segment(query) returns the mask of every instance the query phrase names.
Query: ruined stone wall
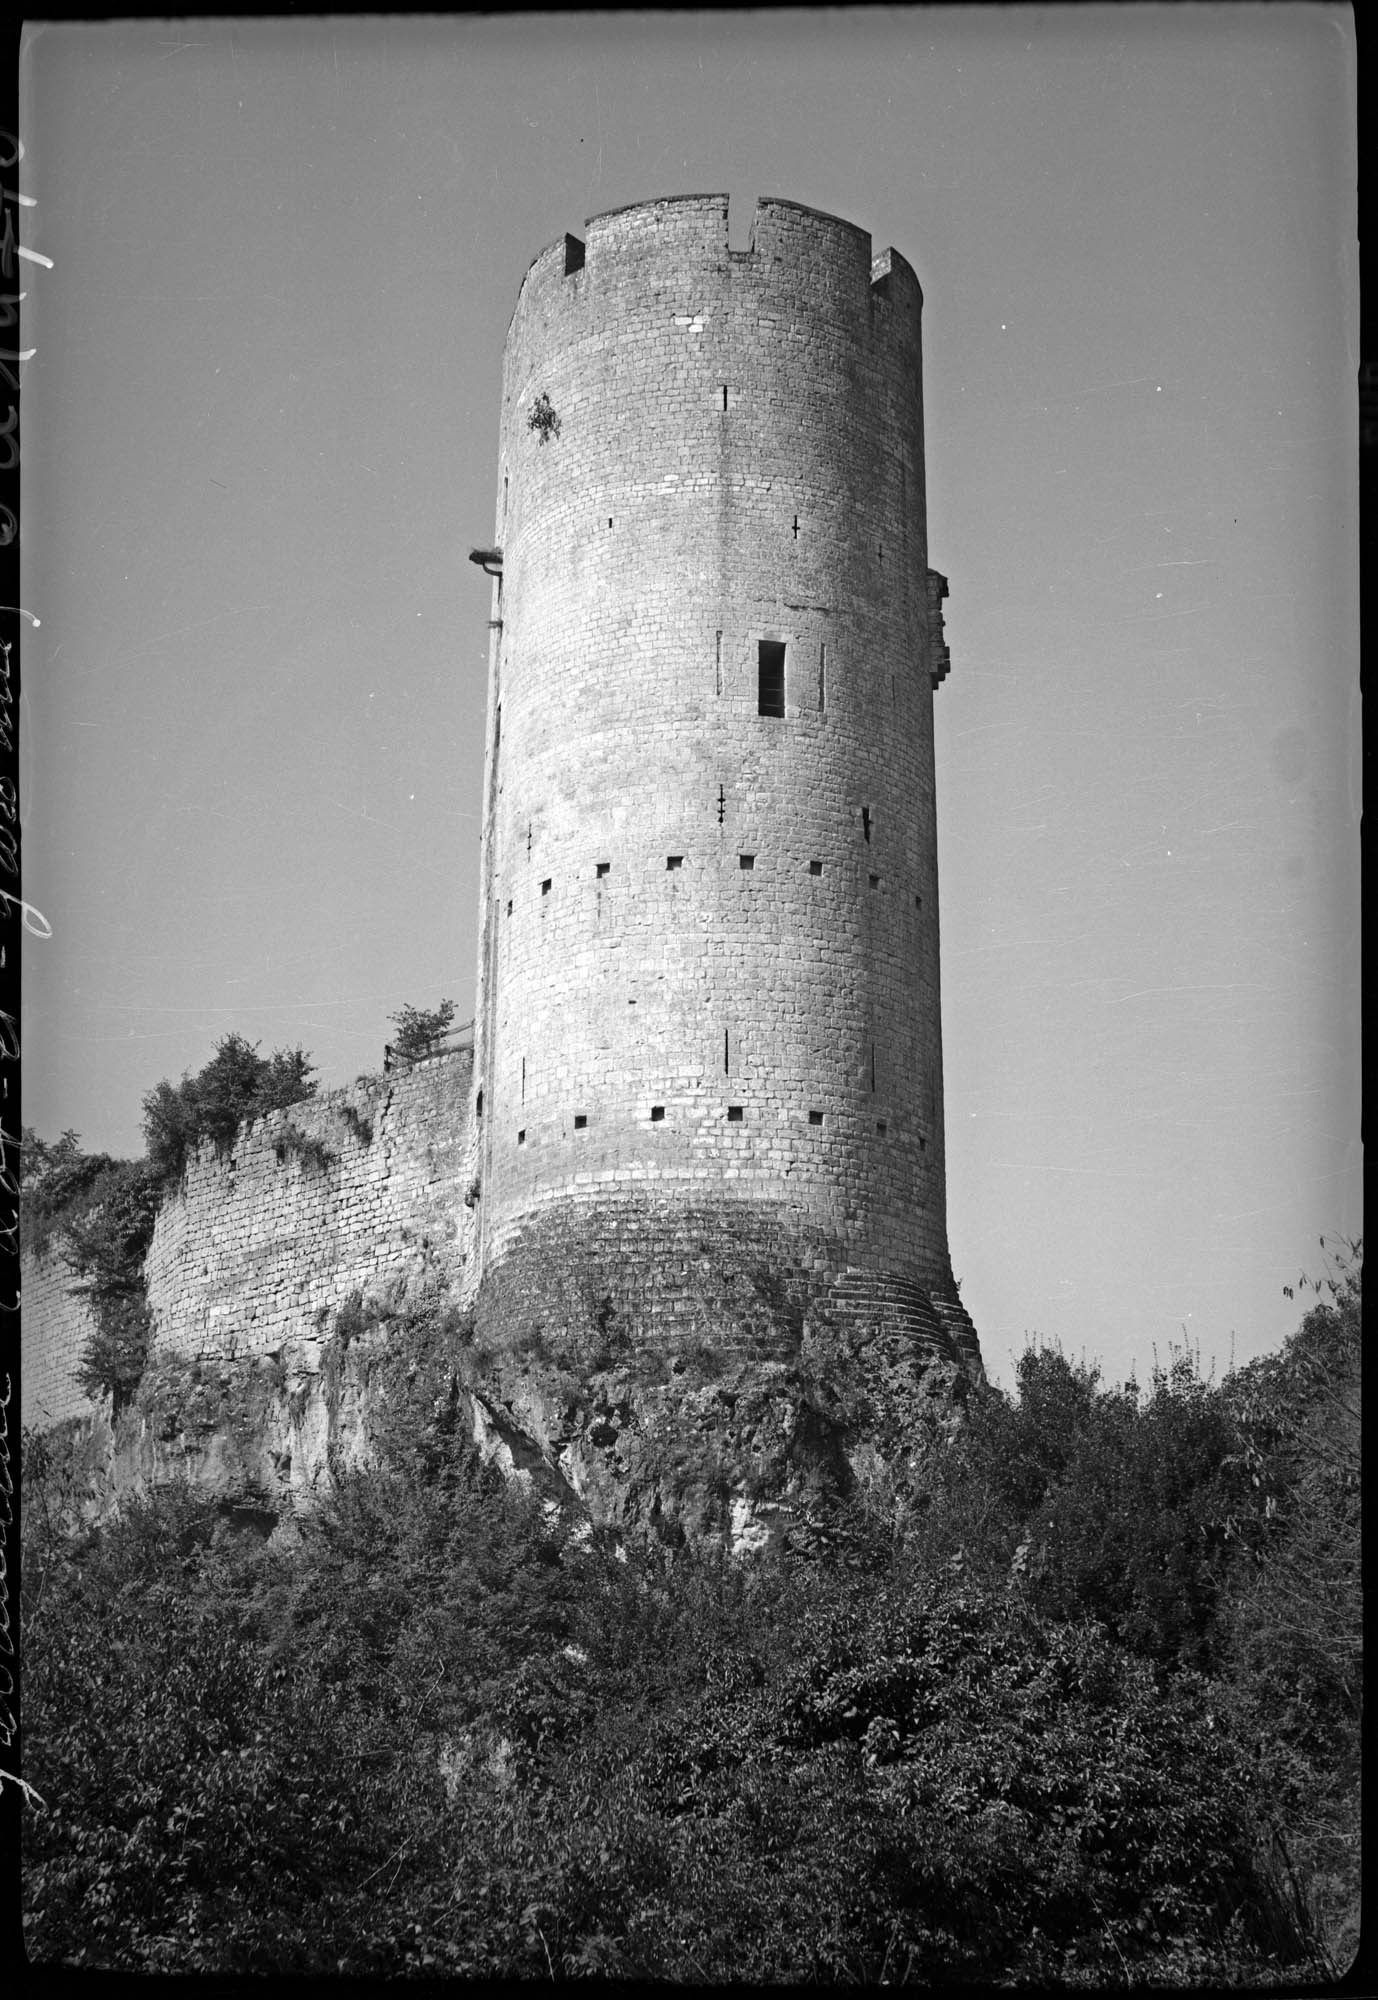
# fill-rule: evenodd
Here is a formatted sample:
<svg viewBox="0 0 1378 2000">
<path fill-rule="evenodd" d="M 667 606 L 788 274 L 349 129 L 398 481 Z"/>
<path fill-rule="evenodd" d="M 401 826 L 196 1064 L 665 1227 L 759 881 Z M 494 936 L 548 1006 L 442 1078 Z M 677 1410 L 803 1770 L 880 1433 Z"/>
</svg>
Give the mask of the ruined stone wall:
<svg viewBox="0 0 1378 2000">
<path fill-rule="evenodd" d="M 145 1270 L 154 1329 L 153 1349 L 216 1360 L 276 1353 L 286 1342 L 308 1339 L 356 1292 L 366 1300 L 393 1300 L 443 1283 L 458 1297 L 472 1287 L 471 1212 L 465 1201 L 473 1169 L 470 1153 L 471 1052 L 463 1049 L 381 1077 L 369 1077 L 258 1120 L 241 1131 L 232 1150 L 221 1158 L 205 1145 L 188 1167 L 185 1186 L 160 1209 Z"/>
<path fill-rule="evenodd" d="M 24 1425 L 41 1429 L 69 1418 L 90 1416 L 95 1408 L 75 1382 L 75 1369 L 96 1325 L 86 1299 L 73 1291 L 78 1276 L 63 1254 L 59 1235 L 42 1254 L 25 1253 L 21 1259 L 20 1282 L 22 1416 Z"/>
<path fill-rule="evenodd" d="M 759 202 L 749 251 L 729 250 L 726 196 L 655 201 L 592 219 L 584 246 L 566 238 L 536 259 L 523 285 L 506 346 L 496 537 L 504 571 L 495 591 L 480 964 L 481 1251 L 484 1272 L 502 1260 L 539 1211 L 564 1203 L 595 1218 L 629 1198 L 663 1211 L 707 1201 L 775 1215 L 825 1248 L 835 1267 L 891 1271 L 950 1294 L 945 1220 L 932 692 L 946 665 L 926 547 L 919 283 L 894 251 L 874 260 L 865 231 L 781 200 Z M 783 716 L 763 709 L 763 648 L 783 648 Z"/>
</svg>

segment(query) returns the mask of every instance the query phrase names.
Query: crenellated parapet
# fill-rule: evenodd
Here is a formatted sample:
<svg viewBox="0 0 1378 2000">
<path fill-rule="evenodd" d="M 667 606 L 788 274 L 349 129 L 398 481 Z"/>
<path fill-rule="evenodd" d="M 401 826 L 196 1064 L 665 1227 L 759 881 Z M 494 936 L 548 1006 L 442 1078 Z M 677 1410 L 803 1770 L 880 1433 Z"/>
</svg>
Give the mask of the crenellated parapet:
<svg viewBox="0 0 1378 2000">
<path fill-rule="evenodd" d="M 628 281 L 650 297 L 735 274 L 740 283 L 807 299 L 813 307 L 863 319 L 877 332 L 916 336 L 923 295 L 913 268 L 893 247 L 873 256 L 870 233 L 854 224 L 785 198 L 758 198 L 748 249 L 729 249 L 729 196 L 715 194 L 674 196 L 624 206 L 590 217 L 582 239 L 568 233 L 546 247 L 532 262 L 520 289 L 512 321 L 597 309 L 597 299 L 610 293 L 625 302 Z"/>
</svg>

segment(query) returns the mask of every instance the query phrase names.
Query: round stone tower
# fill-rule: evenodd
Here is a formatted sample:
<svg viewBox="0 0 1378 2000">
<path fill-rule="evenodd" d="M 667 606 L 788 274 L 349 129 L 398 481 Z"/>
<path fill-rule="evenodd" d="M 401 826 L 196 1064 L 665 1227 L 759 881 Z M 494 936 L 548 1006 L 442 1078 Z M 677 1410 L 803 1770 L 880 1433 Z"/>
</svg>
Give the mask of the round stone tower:
<svg viewBox="0 0 1378 2000">
<path fill-rule="evenodd" d="M 752 1274 L 757 1291 L 884 1319 L 981 1370 L 976 1338 L 954 1289 L 946 1234 L 932 701 L 947 666 L 940 606 L 947 585 L 927 565 L 919 288 L 910 265 L 853 225 L 782 199 L 758 201 L 749 249 L 730 250 L 725 195 L 656 199 L 599 216 L 537 257 L 523 283 L 506 343 L 495 548 L 474 553 L 494 577 L 476 1059 L 477 1267 L 481 1295 L 539 1315 L 554 1278 L 596 1268 L 589 1305 L 653 1346 L 701 1316 L 711 1271 L 725 1259 Z"/>
</svg>

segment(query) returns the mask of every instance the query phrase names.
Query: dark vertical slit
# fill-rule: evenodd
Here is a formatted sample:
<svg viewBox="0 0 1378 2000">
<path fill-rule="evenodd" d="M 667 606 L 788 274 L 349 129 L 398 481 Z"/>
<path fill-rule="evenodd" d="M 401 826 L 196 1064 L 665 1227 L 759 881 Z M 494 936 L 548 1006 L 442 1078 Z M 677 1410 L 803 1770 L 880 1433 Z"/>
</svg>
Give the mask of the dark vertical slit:
<svg viewBox="0 0 1378 2000">
<path fill-rule="evenodd" d="M 720 696 L 723 691 L 722 668 L 722 633 L 720 629 L 716 634 L 715 673 L 715 692 Z"/>
<path fill-rule="evenodd" d="M 870 1048 L 870 1087 L 873 1094 L 875 1092 L 876 1084 L 875 1045 L 872 1041 Z"/>
<path fill-rule="evenodd" d="M 724 1073 L 729 1074 L 730 1048 L 730 1030 L 724 1029 Z"/>
<path fill-rule="evenodd" d="M 820 713 L 825 712 L 826 704 L 826 643 L 821 643 L 820 648 L 818 686 L 818 708 Z"/>
<path fill-rule="evenodd" d="M 725 788 L 720 784 L 718 803 L 718 821 L 720 825 L 724 823 L 725 817 Z"/>
<path fill-rule="evenodd" d="M 523 1056 L 521 1063 L 521 1101 L 524 1105 L 525 1097 L 526 1073 L 526 1060 Z"/>
</svg>

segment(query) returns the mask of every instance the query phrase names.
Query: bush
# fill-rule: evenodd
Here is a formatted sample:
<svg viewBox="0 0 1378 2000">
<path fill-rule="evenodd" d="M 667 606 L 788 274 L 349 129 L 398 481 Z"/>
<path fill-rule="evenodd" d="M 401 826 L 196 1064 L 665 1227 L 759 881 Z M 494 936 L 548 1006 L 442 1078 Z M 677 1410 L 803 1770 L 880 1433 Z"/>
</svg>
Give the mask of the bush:
<svg viewBox="0 0 1378 2000">
<path fill-rule="evenodd" d="M 177 1183 L 184 1174 L 189 1156 L 201 1142 L 209 1138 L 220 1152 L 229 1149 L 241 1125 L 271 1110 L 287 1108 L 316 1094 L 311 1061 L 301 1049 L 276 1051 L 266 1059 L 240 1035 L 233 1033 L 218 1042 L 214 1056 L 195 1077 L 185 1074 L 177 1086 L 164 1079 L 143 1098 L 143 1123 L 148 1160 L 165 1186 Z"/>
<path fill-rule="evenodd" d="M 443 998 L 439 1006 L 432 1010 L 419 1010 L 408 1005 L 389 1017 L 396 1030 L 390 1049 L 393 1060 L 405 1064 L 414 1062 L 436 1051 L 453 1021 L 456 1010 L 454 1001 Z"/>
<path fill-rule="evenodd" d="M 22 1250 L 39 1254 L 46 1250 L 53 1235 L 63 1228 L 68 1215 L 80 1212 L 88 1203 L 91 1187 L 104 1170 L 116 1164 L 107 1154 L 83 1154 L 77 1133 L 69 1128 L 56 1142 L 44 1142 L 32 1127 L 22 1127 L 20 1154 L 20 1238 Z"/>
<path fill-rule="evenodd" d="M 95 1401 L 108 1396 L 117 1415 L 133 1396 L 144 1369 L 151 1325 L 144 1283 L 144 1261 L 150 1244 L 163 1187 L 159 1174 L 147 1161 L 107 1163 L 92 1182 L 79 1211 L 68 1211 L 64 1224 L 67 1255 L 82 1281 L 77 1288 L 88 1298 L 96 1325 L 75 1371 L 76 1382 Z"/>
</svg>

